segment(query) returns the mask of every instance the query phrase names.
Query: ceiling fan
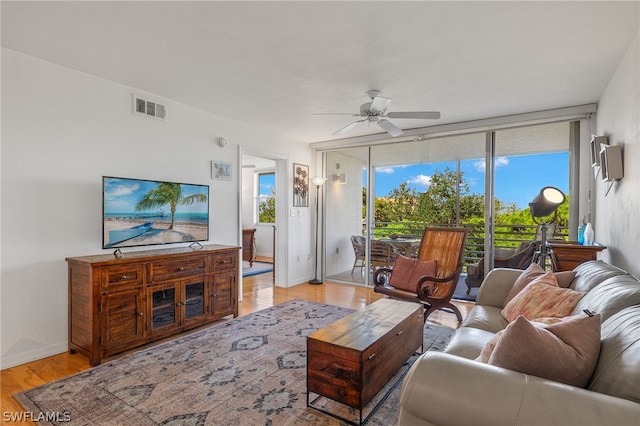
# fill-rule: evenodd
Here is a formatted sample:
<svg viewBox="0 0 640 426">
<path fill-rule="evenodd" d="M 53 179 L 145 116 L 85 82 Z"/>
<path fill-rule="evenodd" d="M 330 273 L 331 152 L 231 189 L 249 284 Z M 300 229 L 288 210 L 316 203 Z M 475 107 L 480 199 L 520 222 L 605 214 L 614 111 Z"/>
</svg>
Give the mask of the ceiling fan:
<svg viewBox="0 0 640 426">
<path fill-rule="evenodd" d="M 367 92 L 372 101 L 365 103 L 360 106 L 360 112 L 356 114 L 348 113 L 319 113 L 313 114 L 314 116 L 335 115 L 350 115 L 356 117 L 364 117 L 353 122 L 337 130 L 333 135 L 339 135 L 347 132 L 355 127 L 360 123 L 367 122 L 377 124 L 389 134 L 394 137 L 401 135 L 403 131 L 386 118 L 411 119 L 440 119 L 440 112 L 434 111 L 394 112 L 387 112 L 391 99 L 380 96 L 381 92 L 378 90 L 371 90 Z"/>
</svg>

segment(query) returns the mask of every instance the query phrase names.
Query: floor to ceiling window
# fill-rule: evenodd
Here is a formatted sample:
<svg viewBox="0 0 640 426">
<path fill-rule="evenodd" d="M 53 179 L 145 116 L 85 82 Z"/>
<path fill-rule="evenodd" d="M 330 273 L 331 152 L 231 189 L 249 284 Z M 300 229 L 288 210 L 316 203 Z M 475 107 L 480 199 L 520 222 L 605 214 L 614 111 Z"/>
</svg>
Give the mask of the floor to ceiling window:
<svg viewBox="0 0 640 426">
<path fill-rule="evenodd" d="M 472 265 L 484 260 L 484 253 L 490 253 L 493 259 L 494 250 L 513 248 L 525 240 L 535 238 L 535 224 L 528 213 L 528 204 L 543 186 L 555 186 L 569 196 L 570 145 L 569 122 L 512 128 L 490 132 L 481 132 L 442 137 L 416 137 L 408 141 L 325 151 L 325 171 L 329 183 L 326 196 L 325 249 L 325 278 L 334 280 L 368 284 L 372 267 L 381 264 L 373 260 L 379 241 L 390 243 L 397 252 L 410 255 L 426 226 L 465 226 L 471 230 L 465 255 L 466 264 Z M 566 236 L 569 209 L 564 207 L 555 232 L 558 237 Z M 364 257 L 352 243 L 352 236 L 365 237 L 366 251 Z M 493 202 L 484 203 L 487 195 Z"/>
</svg>

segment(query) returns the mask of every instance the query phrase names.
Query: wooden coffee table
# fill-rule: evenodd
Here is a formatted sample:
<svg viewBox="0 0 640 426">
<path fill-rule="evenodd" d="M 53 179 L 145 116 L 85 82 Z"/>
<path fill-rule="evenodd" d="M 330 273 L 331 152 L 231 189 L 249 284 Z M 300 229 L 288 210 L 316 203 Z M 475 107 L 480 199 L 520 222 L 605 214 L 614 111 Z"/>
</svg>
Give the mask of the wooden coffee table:
<svg viewBox="0 0 640 426">
<path fill-rule="evenodd" d="M 359 424 L 363 424 L 363 409 L 392 377 L 397 373 L 406 361 L 423 344 L 423 308 L 420 304 L 388 299 L 380 299 L 374 303 L 339 320 L 307 336 L 307 406 L 317 409 L 351 424 L 356 423 L 312 405 L 322 396 L 359 410 Z M 364 419 L 365 423 L 403 377 L 400 377 L 381 400 Z M 311 401 L 311 393 L 318 395 Z"/>
</svg>

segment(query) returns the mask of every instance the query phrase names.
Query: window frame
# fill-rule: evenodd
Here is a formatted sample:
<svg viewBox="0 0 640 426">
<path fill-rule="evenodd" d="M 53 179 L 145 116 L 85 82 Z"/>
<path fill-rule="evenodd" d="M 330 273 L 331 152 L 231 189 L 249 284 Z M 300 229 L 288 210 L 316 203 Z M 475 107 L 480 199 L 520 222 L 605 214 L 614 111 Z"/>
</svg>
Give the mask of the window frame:
<svg viewBox="0 0 640 426">
<path fill-rule="evenodd" d="M 267 225 L 275 225 L 276 221 L 276 214 L 275 205 L 277 194 L 275 193 L 276 189 L 276 173 L 275 169 L 265 169 L 263 170 L 255 171 L 254 174 L 255 183 L 254 188 L 254 221 L 256 224 Z M 274 199 L 274 215 L 273 222 L 262 222 L 260 219 L 260 207 L 263 202 L 270 200 L 270 199 Z M 261 194 L 261 176 L 266 175 L 273 175 L 273 194 L 269 194 L 267 195 Z"/>
</svg>

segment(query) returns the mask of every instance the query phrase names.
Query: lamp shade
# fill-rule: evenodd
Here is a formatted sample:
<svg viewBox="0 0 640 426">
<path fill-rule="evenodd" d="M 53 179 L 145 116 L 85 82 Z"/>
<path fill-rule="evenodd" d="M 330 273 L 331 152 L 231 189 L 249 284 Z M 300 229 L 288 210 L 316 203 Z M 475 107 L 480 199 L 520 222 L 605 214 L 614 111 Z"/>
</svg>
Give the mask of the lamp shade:
<svg viewBox="0 0 640 426">
<path fill-rule="evenodd" d="M 558 188 L 548 186 L 541 189 L 540 193 L 535 197 L 533 201 L 529 203 L 530 211 L 533 217 L 545 217 L 555 212 L 559 206 L 563 204 L 565 200 L 565 195 Z"/>
<path fill-rule="evenodd" d="M 316 186 L 320 186 L 324 184 L 327 179 L 326 177 L 313 177 L 312 179 L 311 177 L 311 182 Z"/>
</svg>

